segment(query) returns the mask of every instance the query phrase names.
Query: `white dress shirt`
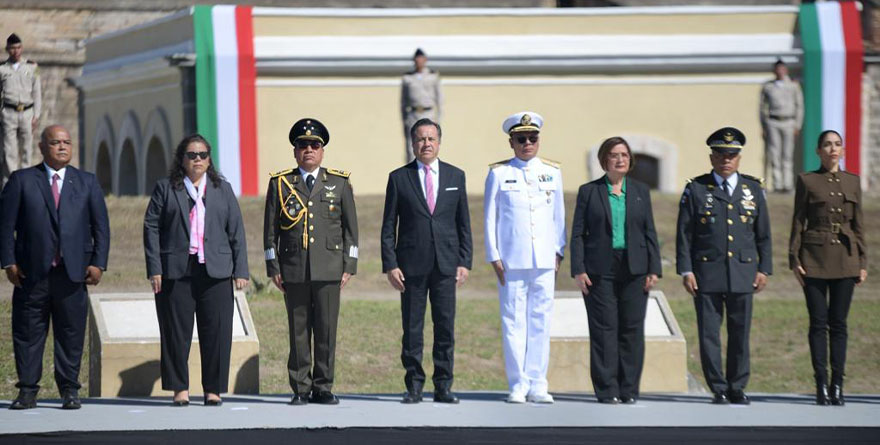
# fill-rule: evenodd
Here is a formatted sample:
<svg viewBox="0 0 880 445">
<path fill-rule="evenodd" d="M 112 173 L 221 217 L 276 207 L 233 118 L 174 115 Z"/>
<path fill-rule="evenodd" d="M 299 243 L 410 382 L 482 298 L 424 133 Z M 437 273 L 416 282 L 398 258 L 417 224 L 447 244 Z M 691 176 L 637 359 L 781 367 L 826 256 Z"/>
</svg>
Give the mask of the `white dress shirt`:
<svg viewBox="0 0 880 445">
<path fill-rule="evenodd" d="M 51 190 L 52 183 L 52 179 L 53 175 L 57 173 L 59 177 L 58 184 L 59 195 L 63 187 L 64 180 L 66 172 L 66 166 L 57 171 L 44 162 L 44 165 L 46 169 L 49 185 Z"/>
<path fill-rule="evenodd" d="M 433 163 L 428 164 L 432 173 L 433 189 L 433 195 L 435 200 L 435 204 L 438 197 L 439 185 L 439 159 L 434 159 Z M 420 161 L 416 160 L 418 168 L 418 172 L 423 196 L 427 201 L 427 192 L 425 186 L 425 180 L 426 174 L 424 168 L 426 164 L 424 164 Z"/>
<path fill-rule="evenodd" d="M 308 184 L 307 177 L 312 176 L 317 182 L 317 173 L 319 172 L 320 168 L 321 167 L 315 168 L 315 170 L 311 172 L 304 171 L 306 170 L 302 167 L 298 167 L 302 178 L 305 184 Z"/>
</svg>

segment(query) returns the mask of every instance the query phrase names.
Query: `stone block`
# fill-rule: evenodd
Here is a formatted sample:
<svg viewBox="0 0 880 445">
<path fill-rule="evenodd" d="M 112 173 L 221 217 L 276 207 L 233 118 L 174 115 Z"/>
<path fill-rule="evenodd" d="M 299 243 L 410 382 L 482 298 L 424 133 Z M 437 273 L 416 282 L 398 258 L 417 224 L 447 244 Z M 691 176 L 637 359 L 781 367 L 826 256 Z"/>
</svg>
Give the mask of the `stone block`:
<svg viewBox="0 0 880 445">
<path fill-rule="evenodd" d="M 586 308 L 579 292 L 557 292 L 551 325 L 551 340 L 548 379 L 550 391 L 559 392 L 593 392 L 590 376 L 589 355 L 590 343 Z M 687 392 L 687 354 L 686 341 L 662 292 L 653 290 L 649 296 L 645 324 L 645 357 L 640 389 L 644 393 L 658 393 Z"/>
<path fill-rule="evenodd" d="M 145 396 L 172 395 L 171 391 L 161 390 L 159 329 L 153 293 L 109 294 L 90 294 L 90 306 L 89 397 Z M 234 298 L 233 333 L 229 379 L 229 392 L 240 394 L 259 394 L 259 341 L 244 293 L 236 292 Z M 193 341 L 189 359 L 189 378 L 191 395 L 202 394 L 200 354 L 197 331 L 194 327 Z"/>
</svg>

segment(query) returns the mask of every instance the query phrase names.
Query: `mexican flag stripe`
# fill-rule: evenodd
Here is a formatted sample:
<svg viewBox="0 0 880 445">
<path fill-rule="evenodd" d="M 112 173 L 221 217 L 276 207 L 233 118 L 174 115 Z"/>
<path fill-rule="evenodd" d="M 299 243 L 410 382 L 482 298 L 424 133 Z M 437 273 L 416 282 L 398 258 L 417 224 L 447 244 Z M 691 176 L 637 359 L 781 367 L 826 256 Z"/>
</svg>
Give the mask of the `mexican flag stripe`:
<svg viewBox="0 0 880 445">
<path fill-rule="evenodd" d="M 194 6 L 194 23 L 196 55 L 196 110 L 198 131 L 213 145 L 212 160 L 228 181 L 237 195 L 257 195 L 257 168 L 255 82 L 256 75 L 253 42 L 252 8 L 248 6 L 216 5 L 215 6 Z"/>
</svg>

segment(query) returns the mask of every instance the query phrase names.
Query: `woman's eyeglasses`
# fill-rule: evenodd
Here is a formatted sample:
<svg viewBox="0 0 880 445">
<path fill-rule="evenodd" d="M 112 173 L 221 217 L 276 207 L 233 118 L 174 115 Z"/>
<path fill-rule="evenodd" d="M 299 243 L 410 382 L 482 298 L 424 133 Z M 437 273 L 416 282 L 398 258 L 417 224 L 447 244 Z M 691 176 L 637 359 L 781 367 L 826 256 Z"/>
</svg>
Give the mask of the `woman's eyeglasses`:
<svg viewBox="0 0 880 445">
<path fill-rule="evenodd" d="M 186 153 L 186 157 L 190 160 L 195 160 L 200 157 L 203 161 L 209 157 L 209 151 L 193 152 L 195 151 L 189 151 L 187 152 Z"/>
<path fill-rule="evenodd" d="M 524 136 L 520 136 L 515 139 L 521 144 L 525 144 L 527 140 L 531 142 L 532 143 L 537 143 L 537 142 L 539 138 L 537 135 L 529 136 L 528 137 Z"/>
</svg>

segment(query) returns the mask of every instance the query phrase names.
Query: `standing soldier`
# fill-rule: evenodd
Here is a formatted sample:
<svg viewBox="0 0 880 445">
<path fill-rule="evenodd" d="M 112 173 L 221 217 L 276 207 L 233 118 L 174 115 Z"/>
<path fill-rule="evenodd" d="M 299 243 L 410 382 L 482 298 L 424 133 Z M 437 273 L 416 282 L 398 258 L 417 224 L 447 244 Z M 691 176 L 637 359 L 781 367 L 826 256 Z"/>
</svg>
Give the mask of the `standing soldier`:
<svg viewBox="0 0 880 445">
<path fill-rule="evenodd" d="M 427 67 L 427 57 L 421 49 L 417 49 L 413 57 L 414 69 L 403 76 L 401 87 L 401 113 L 406 141 L 405 150 L 406 161 L 410 162 L 414 159 L 412 151 L 412 144 L 410 129 L 420 119 L 426 118 L 439 123 L 441 115 L 442 97 L 439 73 Z"/>
<path fill-rule="evenodd" d="M 5 184 L 12 172 L 31 165 L 32 159 L 33 133 L 37 127 L 41 109 L 41 87 L 38 67 L 35 62 L 22 58 L 22 41 L 14 32 L 7 38 L 6 49 L 9 57 L 0 67 L 0 101 L 2 101 L 2 119 L 0 123 L 2 130 L 2 150 L 4 154 L 0 162 L 0 186 Z"/>
<path fill-rule="evenodd" d="M 334 374 L 336 334 L 341 291 L 356 272 L 358 253 L 358 231 L 356 211 L 348 172 L 321 167 L 325 146 L 329 141 L 329 133 L 324 125 L 316 119 L 306 118 L 296 122 L 291 129 L 289 135 L 298 167 L 273 174 L 267 191 L 264 224 L 264 245 L 268 276 L 284 294 L 289 326 L 290 350 L 288 365 L 289 380 L 294 393 L 291 405 L 304 405 L 308 403 L 339 404 L 338 398 L 332 393 Z M 312 365 L 311 340 L 314 336 L 314 369 Z"/>
<path fill-rule="evenodd" d="M 681 199 L 678 217 L 676 249 L 677 271 L 682 276 L 685 290 L 694 297 L 697 318 L 701 363 L 706 381 L 713 393 L 715 404 L 733 403 L 746 405 L 750 402 L 744 390 L 750 376 L 749 353 L 749 338 L 753 294 L 763 289 L 772 270 L 770 221 L 761 180 L 737 172 L 745 139 L 743 133 L 736 128 L 726 127 L 713 133 L 706 142 L 712 150 L 710 159 L 714 171 L 688 181 Z M 721 364 L 720 327 L 726 307 L 728 339 L 726 377 Z"/>
<path fill-rule="evenodd" d="M 794 184 L 794 176 L 793 157 L 796 138 L 800 131 L 802 125 L 804 110 L 802 93 L 798 83 L 792 81 L 788 74 L 788 69 L 785 63 L 779 58 L 774 66 L 775 79 L 767 82 L 762 86 L 760 109 L 760 116 L 766 148 L 765 155 L 769 160 L 772 173 L 773 189 L 779 192 L 789 192 L 793 190 Z"/>
<path fill-rule="evenodd" d="M 546 377 L 549 362 L 550 326 L 555 286 L 555 274 L 563 257 L 566 240 L 564 207 L 561 172 L 558 163 L 537 157 L 539 146 L 539 133 L 544 121 L 540 115 L 530 112 L 521 112 L 508 117 L 503 124 L 503 131 L 509 134 L 509 144 L 514 151 L 515 157 L 491 165 L 486 181 L 484 206 L 485 218 L 485 243 L 487 259 L 495 271 L 498 283 L 505 367 L 510 391 L 507 401 L 511 403 L 553 403 Z"/>
</svg>

